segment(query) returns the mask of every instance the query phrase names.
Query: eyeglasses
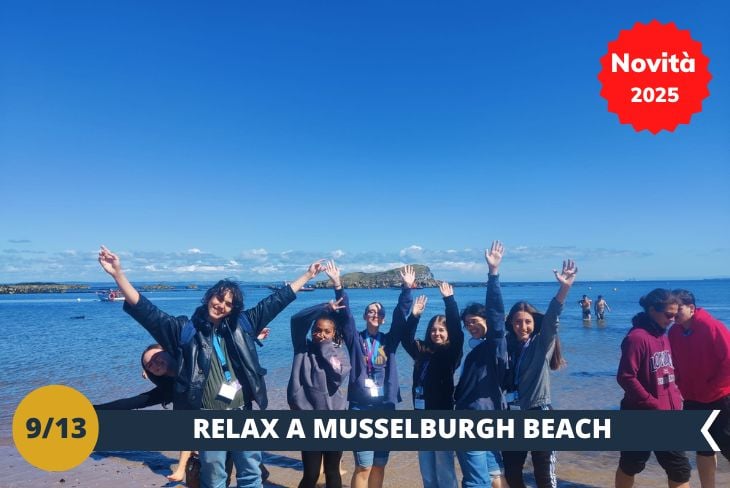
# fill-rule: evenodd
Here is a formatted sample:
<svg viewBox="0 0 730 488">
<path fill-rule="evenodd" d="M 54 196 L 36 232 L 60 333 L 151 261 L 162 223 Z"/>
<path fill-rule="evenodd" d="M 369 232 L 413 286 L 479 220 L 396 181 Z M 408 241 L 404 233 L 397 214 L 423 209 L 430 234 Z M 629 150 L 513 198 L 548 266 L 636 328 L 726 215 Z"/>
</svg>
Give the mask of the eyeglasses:
<svg viewBox="0 0 730 488">
<path fill-rule="evenodd" d="M 486 325 L 484 322 L 477 319 L 471 319 L 473 320 L 465 321 L 464 323 L 464 327 L 477 326 Z"/>
<path fill-rule="evenodd" d="M 166 362 L 162 352 L 159 352 L 154 355 L 147 363 L 143 365 L 144 369 L 150 369 L 151 366 L 162 367 L 166 366 Z"/>
<path fill-rule="evenodd" d="M 382 314 L 377 310 L 368 310 L 366 313 L 367 316 L 373 316 L 378 315 L 378 316 Z"/>
</svg>

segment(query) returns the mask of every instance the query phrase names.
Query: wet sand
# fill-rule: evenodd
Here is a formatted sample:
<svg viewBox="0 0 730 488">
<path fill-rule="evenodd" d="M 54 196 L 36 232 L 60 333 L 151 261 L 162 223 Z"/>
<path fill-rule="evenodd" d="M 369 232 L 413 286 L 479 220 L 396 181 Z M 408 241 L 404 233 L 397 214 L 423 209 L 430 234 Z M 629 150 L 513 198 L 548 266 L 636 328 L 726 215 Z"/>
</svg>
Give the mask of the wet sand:
<svg viewBox="0 0 730 488">
<path fill-rule="evenodd" d="M 95 452 L 81 466 L 66 472 L 47 472 L 34 468 L 23 460 L 13 446 L 1 446 L 0 451 L 0 468 L 3 474 L 0 487 L 14 488 L 61 487 L 168 487 L 185 486 L 178 483 L 169 483 L 165 477 L 177 461 L 177 452 L 150 452 L 136 451 L 114 452 Z M 561 452 L 558 456 L 558 468 L 559 486 L 569 488 L 600 488 L 613 486 L 613 474 L 618 461 L 618 452 L 593 453 Z M 301 477 L 300 452 L 266 452 L 264 456 L 264 461 L 271 474 L 264 487 L 296 487 Z M 393 452 L 386 470 L 385 487 L 406 488 L 422 486 L 415 452 Z M 666 487 L 666 479 L 662 470 L 652 457 L 645 471 L 636 477 L 636 488 Z M 730 465 L 723 457 L 719 462 L 717 481 L 717 487 L 730 486 Z M 347 451 L 343 456 L 343 467 L 347 472 L 343 477 L 343 486 L 348 486 L 353 468 L 353 455 Z M 693 470 L 691 486 L 699 486 L 698 474 Z M 526 480 L 529 487 L 532 479 L 528 474 Z"/>
</svg>

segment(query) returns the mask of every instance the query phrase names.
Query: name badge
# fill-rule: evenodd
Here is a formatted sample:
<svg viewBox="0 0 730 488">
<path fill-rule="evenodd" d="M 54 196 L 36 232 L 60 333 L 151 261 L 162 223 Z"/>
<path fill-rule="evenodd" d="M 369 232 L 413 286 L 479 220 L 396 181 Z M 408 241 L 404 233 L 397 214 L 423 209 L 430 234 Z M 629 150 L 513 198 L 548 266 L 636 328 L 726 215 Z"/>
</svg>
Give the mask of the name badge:
<svg viewBox="0 0 730 488">
<path fill-rule="evenodd" d="M 227 400 L 232 401 L 235 397 L 236 393 L 241 389 L 241 385 L 236 381 L 230 383 L 226 382 L 223 383 L 218 393 L 218 396 Z"/>
<path fill-rule="evenodd" d="M 425 400 L 422 398 L 418 398 L 414 400 L 414 409 L 419 410 L 425 410 Z"/>
</svg>

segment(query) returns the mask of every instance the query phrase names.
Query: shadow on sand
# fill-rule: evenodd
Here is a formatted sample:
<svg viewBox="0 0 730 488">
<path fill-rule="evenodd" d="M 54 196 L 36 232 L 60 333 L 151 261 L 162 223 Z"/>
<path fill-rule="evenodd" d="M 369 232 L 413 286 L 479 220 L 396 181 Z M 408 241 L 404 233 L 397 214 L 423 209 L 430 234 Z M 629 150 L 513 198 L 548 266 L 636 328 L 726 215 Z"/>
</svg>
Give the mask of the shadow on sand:
<svg viewBox="0 0 730 488">
<path fill-rule="evenodd" d="M 96 451 L 91 454 L 91 458 L 95 460 L 102 460 L 108 458 L 118 458 L 133 462 L 138 462 L 148 467 L 153 472 L 162 476 L 169 474 L 172 470 L 173 465 L 177 464 L 178 459 L 170 457 L 158 451 Z M 263 452 L 262 455 L 264 465 L 292 469 L 302 472 L 303 468 L 301 461 L 287 456 Z M 276 488 L 287 488 L 287 486 L 269 482 L 265 482 L 263 487 Z M 171 482 L 160 486 L 167 487 L 179 486 L 180 484 L 176 482 Z"/>
</svg>

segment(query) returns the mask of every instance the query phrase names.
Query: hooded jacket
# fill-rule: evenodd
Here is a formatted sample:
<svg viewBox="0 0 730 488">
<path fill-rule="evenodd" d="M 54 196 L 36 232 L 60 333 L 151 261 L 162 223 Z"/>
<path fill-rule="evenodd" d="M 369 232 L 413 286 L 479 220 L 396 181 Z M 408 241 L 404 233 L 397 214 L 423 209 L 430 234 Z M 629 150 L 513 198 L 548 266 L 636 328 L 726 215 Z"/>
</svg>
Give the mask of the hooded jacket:
<svg viewBox="0 0 730 488">
<path fill-rule="evenodd" d="M 632 322 L 633 326 L 627 334 L 621 345 L 622 354 L 617 375 L 618 384 L 626 391 L 621 402 L 621 408 L 629 410 L 682 410 L 682 399 L 676 383 L 670 343 L 665 330 L 653 321 L 647 313 L 643 312 L 633 317 Z"/>
<path fill-rule="evenodd" d="M 707 311 L 697 307 L 686 329 L 680 325 L 674 325 L 667 333 L 673 354 L 677 378 L 677 384 L 684 399 L 702 403 L 711 403 L 730 395 L 730 332 L 724 324 L 710 315 Z"/>
<path fill-rule="evenodd" d="M 307 337 L 315 319 L 327 310 L 327 303 L 305 309 L 291 317 L 291 331 L 294 354 L 291 374 L 287 390 L 287 397 L 290 408 L 297 410 L 343 410 L 347 408 L 347 400 L 342 388 L 349 377 L 350 367 L 349 354 L 345 344 L 336 344 L 332 341 L 318 342 L 311 341 Z M 350 335 L 355 333 L 355 326 L 349 311 L 340 310 L 336 315 L 337 327 L 351 327 Z"/>
<path fill-rule="evenodd" d="M 165 350 L 175 354 L 178 361 L 178 370 L 173 393 L 173 404 L 175 409 L 197 410 L 201 408 L 205 384 L 209 374 L 211 365 L 213 325 L 207 320 L 207 305 L 198 306 L 191 319 L 185 316 L 174 317 L 162 311 L 141 294 L 137 305 L 131 305 L 125 301 L 124 310 L 140 323 Z M 286 286 L 260 301 L 255 307 L 241 312 L 237 323 L 231 324 L 227 318 L 221 323 L 220 327 L 232 368 L 243 389 L 244 400 L 248 406 L 253 400 L 264 410 L 268 404 L 264 376 L 267 372 L 260 365 L 256 348 L 255 338 L 268 323 L 290 303 L 297 298 L 290 286 Z"/>
</svg>

